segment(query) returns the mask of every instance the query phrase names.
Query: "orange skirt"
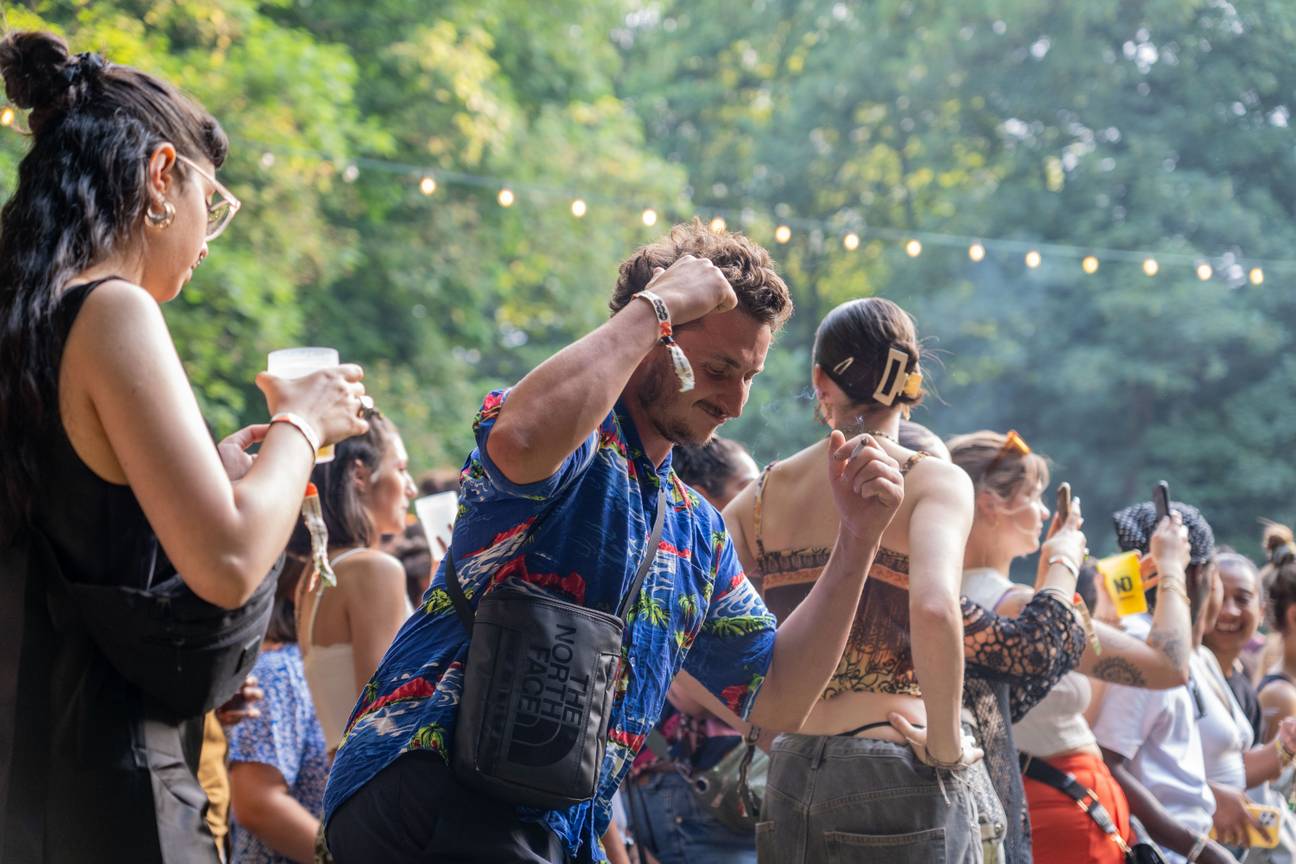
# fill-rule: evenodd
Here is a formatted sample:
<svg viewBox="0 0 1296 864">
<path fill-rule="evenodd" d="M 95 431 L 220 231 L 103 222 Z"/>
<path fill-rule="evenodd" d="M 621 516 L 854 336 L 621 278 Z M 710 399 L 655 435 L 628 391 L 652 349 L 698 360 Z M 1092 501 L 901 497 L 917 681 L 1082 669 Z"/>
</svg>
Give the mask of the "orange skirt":
<svg viewBox="0 0 1296 864">
<path fill-rule="evenodd" d="M 1071 796 L 1024 776 L 1025 793 L 1031 822 L 1033 860 L 1042 863 L 1067 862 L 1103 864 L 1123 864 L 1124 857 L 1115 841 L 1103 832 L 1088 814 L 1080 809 Z M 1126 841 L 1131 841 L 1129 804 L 1124 793 L 1101 758 L 1088 754 L 1077 754 L 1045 760 L 1055 768 L 1074 775 L 1081 785 L 1093 791 Z"/>
</svg>

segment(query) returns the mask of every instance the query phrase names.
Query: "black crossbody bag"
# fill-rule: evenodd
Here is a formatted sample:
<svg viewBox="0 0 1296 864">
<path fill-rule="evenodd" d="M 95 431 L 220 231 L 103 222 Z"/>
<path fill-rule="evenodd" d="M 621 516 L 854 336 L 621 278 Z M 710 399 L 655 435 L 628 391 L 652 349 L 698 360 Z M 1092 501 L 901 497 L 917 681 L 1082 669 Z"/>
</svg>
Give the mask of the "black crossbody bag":
<svg viewBox="0 0 1296 864">
<path fill-rule="evenodd" d="M 1166 864 L 1166 860 L 1158 847 L 1146 842 L 1135 842 L 1133 846 L 1128 845 L 1121 836 L 1109 814 L 1093 792 L 1085 787 L 1071 774 L 1060 770 L 1042 760 L 1033 758 L 1025 754 L 1019 754 L 1022 771 L 1025 776 L 1058 790 L 1069 797 L 1116 843 L 1123 853 L 1127 864 Z"/>
<path fill-rule="evenodd" d="M 656 521 L 636 574 L 615 615 L 569 603 L 523 583 L 507 582 L 484 594 L 474 613 L 459 581 L 453 557 L 446 557 L 446 589 L 471 640 L 450 761 L 455 775 L 464 784 L 504 802 L 547 810 L 562 809 L 594 797 L 605 750 L 626 615 L 638 597 L 659 545 L 667 505 L 664 489 L 659 490 Z M 532 526 L 522 548 L 533 538 L 539 519 Z"/>
</svg>

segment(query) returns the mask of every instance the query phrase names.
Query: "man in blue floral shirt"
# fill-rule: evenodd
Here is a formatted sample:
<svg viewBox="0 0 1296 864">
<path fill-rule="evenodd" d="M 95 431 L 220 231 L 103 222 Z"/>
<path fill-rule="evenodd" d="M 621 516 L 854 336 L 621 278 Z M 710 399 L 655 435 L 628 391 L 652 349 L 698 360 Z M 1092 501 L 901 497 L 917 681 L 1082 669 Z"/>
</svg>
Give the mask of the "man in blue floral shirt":
<svg viewBox="0 0 1296 864">
<path fill-rule="evenodd" d="M 632 581 L 656 515 L 659 488 L 665 488 L 668 511 L 652 567 L 627 622 L 606 751 L 594 800 L 561 810 L 533 811 L 493 801 L 457 782 L 448 765 L 469 642 L 445 589 L 444 567 L 435 576 L 420 608 L 401 630 L 359 700 L 334 764 L 324 804 L 329 844 L 337 861 L 599 861 L 604 857 L 598 841 L 609 822 L 609 801 L 658 717 L 673 676 L 685 670 L 734 711 L 769 729 L 797 729 L 824 688 L 843 650 L 872 555 L 903 494 L 898 465 L 866 436 L 845 443 L 838 432 L 827 466 L 843 524 L 831 560 L 809 597 L 779 628 L 743 573 L 719 514 L 673 474 L 670 454 L 674 443 L 704 443 L 724 421 L 741 413 L 752 379 L 761 371 L 773 335 L 791 313 L 792 302 L 766 251 L 741 235 L 712 232 L 696 220 L 637 252 L 621 266 L 609 322 L 547 360 L 511 389 L 487 395 L 474 425 L 477 446 L 466 463 L 451 551 L 465 592 L 474 599 L 506 579 L 521 580 L 588 607 L 613 611 Z M 692 370 L 696 386 L 683 390 L 684 365 Z"/>
</svg>

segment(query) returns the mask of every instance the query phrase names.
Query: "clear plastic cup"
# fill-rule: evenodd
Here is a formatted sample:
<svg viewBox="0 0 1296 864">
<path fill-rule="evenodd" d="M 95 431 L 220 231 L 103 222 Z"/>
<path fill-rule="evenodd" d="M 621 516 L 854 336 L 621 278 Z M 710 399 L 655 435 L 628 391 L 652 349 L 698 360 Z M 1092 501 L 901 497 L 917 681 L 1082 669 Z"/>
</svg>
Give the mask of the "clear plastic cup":
<svg viewBox="0 0 1296 864">
<path fill-rule="evenodd" d="M 456 518 L 458 506 L 458 496 L 456 492 L 450 491 L 419 498 L 414 501 L 414 507 L 418 518 L 424 529 L 434 556 L 441 557 L 441 543 L 448 548 L 451 540 L 451 527 Z"/>
<path fill-rule="evenodd" d="M 301 347 L 273 351 L 268 355 L 267 372 L 272 375 L 287 379 L 297 379 L 323 369 L 333 368 L 341 364 L 337 349 L 321 347 Z M 316 463 L 325 463 L 334 459 L 334 444 L 323 445 L 317 452 Z"/>
</svg>

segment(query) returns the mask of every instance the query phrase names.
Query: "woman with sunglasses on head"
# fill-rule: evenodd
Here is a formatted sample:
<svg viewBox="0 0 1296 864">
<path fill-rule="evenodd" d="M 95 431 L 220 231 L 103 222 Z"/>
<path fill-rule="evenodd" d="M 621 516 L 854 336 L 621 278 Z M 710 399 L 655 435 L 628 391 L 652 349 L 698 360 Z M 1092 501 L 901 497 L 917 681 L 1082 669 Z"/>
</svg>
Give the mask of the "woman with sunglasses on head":
<svg viewBox="0 0 1296 864">
<path fill-rule="evenodd" d="M 159 308 L 178 294 L 238 206 L 214 177 L 227 152 L 227 138 L 214 118 L 168 83 L 95 54 L 70 55 L 61 38 L 45 33 L 9 33 L 0 43 L 0 69 L 10 102 L 30 110 L 31 148 L 19 166 L 15 190 L 0 214 L 0 438 L 6 449 L 0 472 L 0 551 L 48 548 L 69 583 L 148 588 L 168 559 L 198 601 L 235 610 L 261 587 L 295 525 L 317 446 L 363 432 L 361 369 L 348 365 L 291 381 L 259 376 L 273 423 L 244 429 L 214 447 Z M 98 861 L 109 847 L 117 860 L 161 861 L 164 830 L 168 856 L 215 861 L 216 849 L 201 817 L 205 799 L 193 775 L 203 718 L 175 717 L 127 682 L 90 637 L 52 618 L 39 597 L 49 573 L 31 563 L 27 599 L 4 597 L 21 625 L 0 634 L 0 648 L 18 670 L 45 669 L 46 675 L 20 673 L 15 697 L 51 719 L 43 724 L 18 711 L 18 730 L 2 730 L 19 758 L 0 752 L 0 785 L 20 771 L 43 785 L 0 800 L 0 853 L 24 861 Z M 262 445 L 255 461 L 243 451 L 255 441 Z"/>
<path fill-rule="evenodd" d="M 1067 674 L 1042 701 L 1013 726 L 1012 735 L 1022 754 L 1074 778 L 1094 794 L 1117 830 L 1119 841 L 1108 835 L 1102 826 L 1063 792 L 1039 778 L 1057 778 L 1027 761 L 1025 789 L 1031 820 L 1033 858 L 1038 861 L 1119 863 L 1124 860 L 1123 846 L 1132 843 L 1128 802 L 1103 761 L 1101 752 L 1084 716 L 1092 696 L 1091 679 L 1162 689 L 1181 686 L 1188 680 L 1188 604 L 1173 590 L 1179 583 L 1167 577 L 1164 602 L 1159 602 L 1149 641 L 1142 641 L 1097 620 L 1076 670 Z M 964 557 L 963 593 L 1001 615 L 1016 616 L 1034 595 L 1034 588 L 1011 581 L 1008 575 L 1013 559 L 1036 553 L 1049 512 L 1041 497 L 1049 482 L 1048 462 L 1032 450 L 1017 432 L 980 431 L 949 440 L 951 459 L 971 477 L 975 488 L 975 515 Z M 1179 523 L 1152 549 L 1164 573 L 1178 572 L 1172 560 L 1187 550 L 1187 531 Z M 1052 557 L 1045 551 L 1039 558 L 1044 567 Z M 1053 536 L 1058 524 L 1054 518 L 1048 536 Z"/>
<path fill-rule="evenodd" d="M 965 654 L 971 671 L 987 663 L 1024 670 L 1032 658 L 1008 656 L 1020 622 L 1009 622 L 1007 631 L 972 603 L 961 604 L 958 593 L 963 546 L 972 516 L 972 488 L 965 475 L 947 463 L 898 444 L 901 417 L 922 398 L 919 345 L 912 320 L 896 304 L 878 297 L 847 302 L 829 313 L 817 330 L 812 374 L 821 412 L 828 425 L 849 435 L 866 433 L 905 468 L 905 502 L 885 532 L 864 590 L 848 647 L 832 680 L 799 732 L 775 738 L 757 847 L 760 861 L 825 861 L 864 847 L 875 862 L 945 859 L 954 862 L 984 860 L 982 825 L 1004 829 L 1006 818 L 975 747 L 965 732 L 962 705 Z M 745 569 L 760 583 L 768 605 L 781 619 L 797 606 L 821 572 L 837 523 L 819 463 L 828 442 L 821 442 L 771 466 L 724 511 Z M 1054 567 L 1038 605 L 1054 633 L 1069 633 L 1074 577 L 1061 565 Z M 1084 541 L 1070 525 L 1058 541 L 1072 543 L 1077 560 Z M 1002 854 L 1000 837 L 987 844 L 992 855 Z M 1065 592 L 1066 605 L 1051 594 Z"/>
</svg>

